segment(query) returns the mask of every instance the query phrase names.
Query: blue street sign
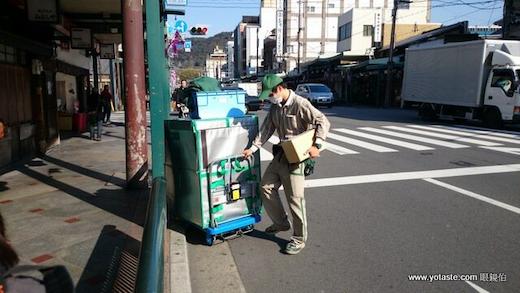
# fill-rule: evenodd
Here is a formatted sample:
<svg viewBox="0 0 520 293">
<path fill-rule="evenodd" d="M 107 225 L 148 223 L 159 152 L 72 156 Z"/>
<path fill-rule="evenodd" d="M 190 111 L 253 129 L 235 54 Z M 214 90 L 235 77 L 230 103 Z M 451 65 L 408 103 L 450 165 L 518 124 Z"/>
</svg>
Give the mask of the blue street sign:
<svg viewBox="0 0 520 293">
<path fill-rule="evenodd" d="M 177 20 L 175 23 L 174 28 L 181 33 L 184 33 L 188 31 L 188 24 L 183 20 Z"/>
<path fill-rule="evenodd" d="M 175 30 L 175 29 L 171 24 L 167 22 L 167 29 L 169 34 L 173 34 Z"/>
<path fill-rule="evenodd" d="M 190 40 L 185 40 L 184 45 L 184 50 L 186 53 L 190 53 L 191 51 L 192 45 L 192 41 Z"/>
</svg>

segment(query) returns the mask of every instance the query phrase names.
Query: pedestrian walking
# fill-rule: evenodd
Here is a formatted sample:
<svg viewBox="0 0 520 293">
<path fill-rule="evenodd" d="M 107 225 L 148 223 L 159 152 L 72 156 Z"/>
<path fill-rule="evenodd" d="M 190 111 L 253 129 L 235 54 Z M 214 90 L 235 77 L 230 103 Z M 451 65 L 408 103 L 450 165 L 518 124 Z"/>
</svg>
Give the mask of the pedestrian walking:
<svg viewBox="0 0 520 293">
<path fill-rule="evenodd" d="M 105 116 L 103 102 L 101 97 L 98 92 L 97 88 L 94 88 L 91 94 L 88 99 L 88 111 L 90 135 L 91 140 L 101 141 L 102 134 L 103 120 Z"/>
<path fill-rule="evenodd" d="M 315 128 L 314 144 L 308 151 L 310 157 L 315 158 L 319 156 L 320 150 L 329 130 L 330 126 L 328 119 L 307 100 L 291 91 L 279 76 L 268 74 L 262 80 L 262 92 L 259 99 L 269 98 L 272 104 L 268 114 L 263 123 L 260 130 L 251 147 L 243 151 L 243 155 L 247 158 L 257 151 L 276 131 L 281 141 L 285 141 L 310 129 Z M 304 171 L 306 163 L 302 162 L 293 164 L 289 163 L 280 145 L 273 145 L 273 159 L 267 168 L 262 178 L 261 191 L 263 205 L 273 224 L 264 231 L 272 234 L 283 231 L 287 231 L 292 227 L 284 209 L 278 191 L 282 184 L 291 211 L 293 223 L 293 235 L 285 250 L 287 254 L 297 254 L 304 248 L 307 240 L 307 220 L 304 193 L 304 186 L 305 180 Z"/>
<path fill-rule="evenodd" d="M 113 101 L 113 97 L 109 90 L 109 86 L 105 85 L 103 90 L 101 93 L 102 102 L 103 110 L 104 115 L 103 120 L 104 123 L 109 124 L 111 123 L 110 119 L 112 108 Z"/>
</svg>

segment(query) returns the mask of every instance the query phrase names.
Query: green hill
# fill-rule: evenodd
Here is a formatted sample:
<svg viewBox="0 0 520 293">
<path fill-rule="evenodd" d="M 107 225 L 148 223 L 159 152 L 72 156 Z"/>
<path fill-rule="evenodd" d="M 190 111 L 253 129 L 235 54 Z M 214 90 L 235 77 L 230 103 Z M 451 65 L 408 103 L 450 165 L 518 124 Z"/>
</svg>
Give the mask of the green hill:
<svg viewBox="0 0 520 293">
<path fill-rule="evenodd" d="M 223 32 L 207 38 L 196 37 L 186 38 L 192 40 L 192 49 L 190 53 L 181 52 L 175 60 L 175 65 L 181 68 L 204 68 L 206 58 L 213 50 L 217 44 L 220 48 L 225 49 L 227 42 L 233 40 L 232 32 Z"/>
</svg>

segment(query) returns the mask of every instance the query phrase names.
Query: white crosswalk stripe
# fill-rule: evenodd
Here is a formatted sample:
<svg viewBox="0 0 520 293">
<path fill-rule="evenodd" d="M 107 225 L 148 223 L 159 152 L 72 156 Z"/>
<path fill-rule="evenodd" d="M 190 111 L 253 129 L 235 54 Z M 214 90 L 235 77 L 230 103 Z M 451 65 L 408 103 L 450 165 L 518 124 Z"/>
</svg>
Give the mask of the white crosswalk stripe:
<svg viewBox="0 0 520 293">
<path fill-rule="evenodd" d="M 326 141 L 325 144 L 325 151 L 330 151 L 339 155 L 356 154 L 360 154 L 357 152 L 338 145 L 330 143 L 331 142 Z M 274 135 L 268 140 L 273 144 L 278 144 L 280 140 L 276 135 Z"/>
<path fill-rule="evenodd" d="M 502 145 L 501 143 L 489 142 L 490 141 L 479 140 L 457 136 L 445 134 L 436 133 L 429 131 L 414 129 L 402 127 L 394 126 L 383 126 L 384 128 L 401 131 L 406 132 L 434 137 L 445 139 L 453 140 L 458 142 L 462 142 L 484 146 L 498 146 Z"/>
<path fill-rule="evenodd" d="M 444 141 L 440 140 L 421 137 L 416 136 L 407 134 L 404 134 L 396 132 L 373 128 L 371 127 L 361 127 L 363 128 L 358 128 L 360 129 L 385 135 L 398 137 L 404 139 L 418 141 L 429 144 L 443 146 L 449 148 L 457 149 L 462 148 L 468 148 L 469 146 Z"/>
<path fill-rule="evenodd" d="M 459 128 L 450 127 L 444 126 L 436 126 L 434 127 L 430 126 L 412 125 L 408 125 L 411 127 L 435 131 L 445 133 L 455 134 L 461 136 L 471 137 L 477 139 L 481 139 L 498 141 L 503 142 L 516 144 L 520 144 L 520 139 L 516 139 L 501 137 L 494 136 L 493 132 L 489 132 L 489 133 L 485 135 L 476 133 L 468 132 Z"/>
<path fill-rule="evenodd" d="M 387 125 L 378 127 L 361 127 L 355 130 L 343 128 L 332 129 L 325 144 L 325 151 L 329 151 L 338 155 L 347 155 L 360 154 L 360 152 L 344 147 L 341 144 L 352 145 L 359 148 L 380 153 L 398 152 L 400 151 L 383 145 L 386 144 L 419 151 L 435 150 L 435 148 L 425 145 L 408 142 L 404 140 L 416 141 L 431 145 L 454 149 L 469 148 L 470 146 L 459 143 L 473 144 L 483 148 L 493 149 L 494 146 L 503 151 L 511 149 L 502 143 L 520 144 L 520 137 L 516 140 L 512 134 L 497 133 L 493 131 L 478 130 L 436 125 L 409 125 L 403 126 Z M 271 161 L 274 157 L 268 148 L 260 148 L 261 161 Z M 276 135 L 272 135 L 268 141 L 272 144 L 278 144 L 280 141 Z M 369 141 L 375 141 L 381 142 L 381 144 L 375 144 Z M 330 143 L 330 141 L 339 142 L 339 144 Z M 351 137 L 363 138 L 367 141 Z M 517 149 L 514 149 L 516 155 Z"/>
<path fill-rule="evenodd" d="M 359 154 L 359 152 L 345 148 L 341 146 L 333 144 L 327 141 L 324 142 L 325 151 L 327 151 L 327 150 L 340 155 L 355 154 Z"/>
<path fill-rule="evenodd" d="M 337 129 L 333 130 L 336 131 L 360 137 L 366 138 L 372 140 L 383 142 L 388 144 L 395 145 L 405 148 L 411 149 L 419 151 L 434 150 L 434 148 L 422 145 L 405 142 L 397 140 L 369 134 L 357 131 L 341 128 Z"/>
<path fill-rule="evenodd" d="M 355 139 L 346 137 L 329 132 L 328 137 L 328 139 L 331 139 L 339 141 L 356 146 L 374 151 L 383 153 L 386 152 L 398 152 L 397 150 L 385 147 L 370 143 Z"/>
<path fill-rule="evenodd" d="M 483 134 L 487 134 L 491 133 L 496 136 L 498 136 L 510 138 L 516 138 L 520 139 L 520 133 L 513 131 L 508 131 L 504 130 L 498 131 L 491 131 L 488 129 L 476 127 L 460 125 L 453 125 L 456 127 L 450 127 L 456 129 L 460 129 L 472 132 Z M 441 126 L 445 127 L 447 126 L 439 125 L 434 125 L 438 127 Z"/>
</svg>

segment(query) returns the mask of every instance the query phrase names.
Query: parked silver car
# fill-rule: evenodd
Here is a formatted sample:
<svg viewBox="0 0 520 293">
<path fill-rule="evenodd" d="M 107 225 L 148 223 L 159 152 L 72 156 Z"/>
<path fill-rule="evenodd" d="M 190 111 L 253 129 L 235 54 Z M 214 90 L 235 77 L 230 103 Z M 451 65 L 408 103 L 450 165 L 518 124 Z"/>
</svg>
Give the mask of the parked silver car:
<svg viewBox="0 0 520 293">
<path fill-rule="evenodd" d="M 295 92 L 299 95 L 308 99 L 312 104 L 317 105 L 325 105 L 330 108 L 334 102 L 334 97 L 332 91 L 326 85 L 315 83 L 305 83 L 298 85 Z"/>
</svg>

